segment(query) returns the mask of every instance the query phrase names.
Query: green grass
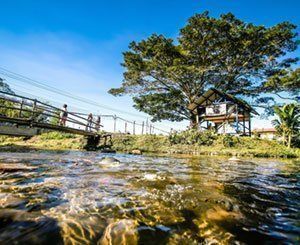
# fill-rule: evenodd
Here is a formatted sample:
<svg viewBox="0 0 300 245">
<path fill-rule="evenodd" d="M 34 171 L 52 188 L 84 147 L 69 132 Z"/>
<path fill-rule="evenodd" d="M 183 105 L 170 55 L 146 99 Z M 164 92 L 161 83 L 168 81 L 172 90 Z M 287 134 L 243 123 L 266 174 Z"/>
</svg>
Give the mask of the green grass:
<svg viewBox="0 0 300 245">
<path fill-rule="evenodd" d="M 143 135 L 141 136 L 126 135 L 115 137 L 113 141 L 113 147 L 116 151 L 129 152 L 135 149 L 139 149 L 143 152 L 156 153 L 181 154 L 204 155 L 222 155 L 229 156 L 258 157 L 287 158 L 300 158 L 300 148 L 292 148 L 290 149 L 276 141 L 266 140 L 256 138 L 244 137 L 234 137 L 230 140 L 226 139 L 227 136 L 214 136 L 214 139 L 209 141 L 209 145 L 200 144 L 195 143 L 191 144 L 186 144 L 176 143 L 171 144 L 167 136 Z"/>
<path fill-rule="evenodd" d="M 0 151 L 7 151 L 20 152 L 32 150 L 79 150 L 83 149 L 84 143 L 84 137 L 71 134 L 62 133 L 56 132 L 45 133 L 31 138 L 30 139 L 26 139 L 22 137 L 12 137 L 0 136 Z"/>
<path fill-rule="evenodd" d="M 284 158 L 300 158 L 300 148 L 292 148 L 290 149 L 276 141 L 266 140 L 257 138 L 243 137 L 239 137 L 216 135 L 206 133 L 205 135 L 197 135 L 178 137 L 176 139 L 161 135 L 115 135 L 113 138 L 113 149 L 120 152 L 125 152 L 129 153 L 133 150 L 138 149 L 145 153 L 168 154 L 210 155 L 215 155 L 249 157 L 261 157 Z M 33 137 L 28 140 L 18 137 L 12 137 L 0 136 L 0 151 L 17 151 L 40 150 L 84 150 L 85 138 L 82 136 L 78 136 L 71 134 L 66 134 L 55 132 L 50 132 Z"/>
</svg>

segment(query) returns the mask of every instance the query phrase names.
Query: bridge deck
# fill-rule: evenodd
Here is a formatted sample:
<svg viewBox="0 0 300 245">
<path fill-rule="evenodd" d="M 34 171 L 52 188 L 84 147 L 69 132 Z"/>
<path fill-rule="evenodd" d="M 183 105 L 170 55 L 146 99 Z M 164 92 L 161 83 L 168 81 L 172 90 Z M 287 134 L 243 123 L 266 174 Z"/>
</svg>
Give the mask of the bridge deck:
<svg viewBox="0 0 300 245">
<path fill-rule="evenodd" d="M 1 115 L 0 116 L 0 122 L 6 122 L 24 126 L 34 127 L 39 128 L 53 130 L 67 133 L 71 133 L 80 135 L 89 136 L 98 136 L 99 134 L 95 132 L 91 132 L 80 129 L 77 129 L 65 126 L 55 125 L 42 122 L 37 122 L 30 119 L 18 118 L 13 118 Z"/>
</svg>

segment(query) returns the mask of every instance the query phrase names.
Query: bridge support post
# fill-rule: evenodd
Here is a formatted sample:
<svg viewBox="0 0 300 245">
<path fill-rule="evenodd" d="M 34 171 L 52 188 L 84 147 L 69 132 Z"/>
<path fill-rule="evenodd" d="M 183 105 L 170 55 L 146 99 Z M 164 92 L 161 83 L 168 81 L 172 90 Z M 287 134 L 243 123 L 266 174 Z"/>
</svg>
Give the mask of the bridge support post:
<svg viewBox="0 0 300 245">
<path fill-rule="evenodd" d="M 101 139 L 100 135 L 97 135 L 93 136 L 87 136 L 86 140 L 86 144 L 85 144 L 84 148 L 89 151 L 94 151 L 98 149 L 98 146 L 100 142 L 100 137 Z"/>
</svg>

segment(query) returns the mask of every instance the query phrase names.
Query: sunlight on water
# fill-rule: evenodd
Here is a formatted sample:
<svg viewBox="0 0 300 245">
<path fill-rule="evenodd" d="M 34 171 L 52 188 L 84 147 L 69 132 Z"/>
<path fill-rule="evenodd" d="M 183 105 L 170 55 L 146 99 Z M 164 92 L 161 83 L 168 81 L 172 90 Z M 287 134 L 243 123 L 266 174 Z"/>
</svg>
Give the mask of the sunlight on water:
<svg viewBox="0 0 300 245">
<path fill-rule="evenodd" d="M 146 156 L 114 155 L 121 162 L 114 164 L 101 164 L 100 160 L 105 154 L 86 152 L 73 152 L 61 154 L 39 153 L 40 154 L 9 153 L 0 155 L 0 163 L 7 167 L 0 172 L 0 244 L 18 243 L 23 244 L 171 244 L 214 244 L 278 242 L 299 243 L 300 221 L 300 205 L 299 162 L 283 162 L 267 160 L 232 162 L 219 158 L 208 157 L 188 159 Z"/>
</svg>

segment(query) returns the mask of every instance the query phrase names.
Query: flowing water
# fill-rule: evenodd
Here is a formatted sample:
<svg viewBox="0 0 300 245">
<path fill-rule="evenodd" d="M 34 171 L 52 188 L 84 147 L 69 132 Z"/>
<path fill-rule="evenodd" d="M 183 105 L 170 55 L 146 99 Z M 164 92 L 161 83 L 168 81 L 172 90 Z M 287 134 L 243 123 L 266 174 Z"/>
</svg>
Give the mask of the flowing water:
<svg viewBox="0 0 300 245">
<path fill-rule="evenodd" d="M 235 162 L 220 158 L 206 157 L 188 159 L 150 156 L 112 155 L 121 162 L 117 164 L 101 164 L 101 158 L 106 155 L 94 152 L 69 152 L 56 154 L 52 153 L 1 153 L 0 158 L 0 166 L 5 164 L 7 170 L 0 172 L 0 244 L 220 244 L 250 244 L 279 243 L 292 244 L 299 243 L 300 223 L 300 161 L 281 162 L 277 160 L 254 160 Z"/>
</svg>

